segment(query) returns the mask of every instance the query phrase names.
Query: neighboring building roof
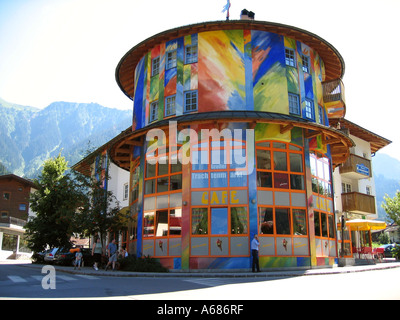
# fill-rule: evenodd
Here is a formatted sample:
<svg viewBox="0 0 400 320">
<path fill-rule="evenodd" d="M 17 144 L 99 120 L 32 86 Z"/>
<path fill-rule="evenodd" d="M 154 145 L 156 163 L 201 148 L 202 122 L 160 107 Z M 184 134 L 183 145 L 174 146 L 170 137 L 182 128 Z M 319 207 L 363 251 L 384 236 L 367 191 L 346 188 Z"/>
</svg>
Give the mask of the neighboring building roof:
<svg viewBox="0 0 400 320">
<path fill-rule="evenodd" d="M 337 128 L 340 123 L 340 130 L 344 130 L 348 129 L 349 133 L 350 134 L 370 143 L 371 147 L 371 152 L 374 153 L 393 142 L 372 132 L 346 119 L 329 119 L 330 125 L 331 125 Z"/>
<path fill-rule="evenodd" d="M 30 188 L 35 188 L 35 185 L 33 181 L 31 180 L 26 179 L 13 174 L 7 174 L 5 175 L 0 175 L 0 180 L 15 180 L 23 184 L 32 187 Z"/>
<path fill-rule="evenodd" d="M 126 131 L 131 131 L 133 127 L 129 127 L 129 128 L 123 131 L 118 135 L 113 138 L 102 145 L 78 162 L 71 167 L 72 169 L 81 173 L 87 176 L 91 176 L 91 165 L 92 165 L 94 161 L 96 156 L 97 156 L 105 150 L 108 150 L 115 142 L 120 140 L 121 136 L 125 136 L 126 135 Z"/>
<path fill-rule="evenodd" d="M 299 41 L 307 45 L 316 50 L 323 61 L 325 66 L 325 79 L 322 81 L 327 81 L 342 78 L 344 74 L 345 66 L 343 58 L 333 46 L 320 37 L 310 32 L 295 27 L 277 23 L 263 21 L 249 20 L 229 20 L 227 21 L 218 21 L 204 22 L 180 27 L 164 31 L 153 36 L 143 41 L 132 48 L 124 55 L 117 66 L 115 75 L 117 83 L 123 92 L 131 99 L 134 97 L 134 73 L 137 64 L 143 56 L 157 44 L 181 37 L 187 35 L 202 32 L 221 30 L 233 30 L 237 29 L 248 30 L 259 30 L 283 35 Z"/>
</svg>

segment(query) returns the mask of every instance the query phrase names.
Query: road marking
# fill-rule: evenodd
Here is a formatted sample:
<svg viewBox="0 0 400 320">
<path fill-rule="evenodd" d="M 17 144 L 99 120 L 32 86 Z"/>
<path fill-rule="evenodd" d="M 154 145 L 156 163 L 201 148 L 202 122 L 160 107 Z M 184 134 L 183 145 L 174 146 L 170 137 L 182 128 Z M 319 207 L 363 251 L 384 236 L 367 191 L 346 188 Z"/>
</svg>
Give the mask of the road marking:
<svg viewBox="0 0 400 320">
<path fill-rule="evenodd" d="M 86 279 L 91 280 L 96 280 L 101 278 L 99 278 L 94 276 L 88 275 L 80 275 L 76 274 L 76 276 Z"/>
<path fill-rule="evenodd" d="M 216 278 L 208 278 L 204 279 L 192 279 L 184 280 L 184 281 L 198 284 L 210 287 L 211 287 L 228 284 L 227 283 L 227 282 L 223 280 Z"/>
<path fill-rule="evenodd" d="M 78 279 L 65 275 L 58 275 L 56 276 L 57 280 L 58 278 L 66 281 L 71 281 L 78 280 Z"/>
<path fill-rule="evenodd" d="M 14 276 L 10 275 L 8 276 L 7 276 L 10 280 L 16 283 L 26 282 L 28 281 L 23 278 L 19 276 Z"/>
</svg>

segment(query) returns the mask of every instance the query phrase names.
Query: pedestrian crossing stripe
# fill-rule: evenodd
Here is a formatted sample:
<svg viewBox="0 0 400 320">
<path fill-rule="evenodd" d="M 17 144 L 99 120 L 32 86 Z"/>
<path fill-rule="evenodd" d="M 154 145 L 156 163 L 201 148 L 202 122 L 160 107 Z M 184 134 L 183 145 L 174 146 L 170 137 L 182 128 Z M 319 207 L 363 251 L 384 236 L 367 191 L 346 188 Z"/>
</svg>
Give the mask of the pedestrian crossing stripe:
<svg viewBox="0 0 400 320">
<path fill-rule="evenodd" d="M 99 279 L 99 278 L 94 276 L 88 275 L 82 275 L 76 274 L 76 276 L 86 279 L 93 280 Z"/>
<path fill-rule="evenodd" d="M 26 278 L 24 278 L 20 276 L 12 275 L 8 275 L 9 280 L 10 280 L 15 283 L 23 283 L 28 282 L 29 278 L 39 281 L 42 281 L 44 275 L 33 275 Z M 80 279 L 78 278 L 65 275 L 56 275 L 56 280 L 72 281 L 76 281 Z M 96 280 L 101 278 L 89 275 L 75 275 L 75 276 L 89 280 Z"/>
<path fill-rule="evenodd" d="M 204 279 L 190 279 L 184 280 L 184 281 L 198 284 L 210 287 L 211 287 L 228 284 L 227 283 L 227 282 L 223 280 L 216 278 L 208 278 Z"/>
<path fill-rule="evenodd" d="M 27 280 L 19 276 L 15 276 L 12 275 L 8 276 L 7 276 L 10 280 L 16 283 L 27 282 Z"/>
</svg>

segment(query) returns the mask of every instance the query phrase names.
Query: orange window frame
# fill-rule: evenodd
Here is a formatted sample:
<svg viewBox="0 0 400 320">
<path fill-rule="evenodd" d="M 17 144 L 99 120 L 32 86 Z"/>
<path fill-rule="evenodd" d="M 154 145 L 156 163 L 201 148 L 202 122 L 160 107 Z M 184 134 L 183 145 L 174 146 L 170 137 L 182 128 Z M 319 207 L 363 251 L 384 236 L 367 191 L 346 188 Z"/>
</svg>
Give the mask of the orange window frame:
<svg viewBox="0 0 400 320">
<path fill-rule="evenodd" d="M 221 139 L 218 141 L 199 141 L 196 146 L 192 146 L 192 150 L 197 153 L 198 166 L 202 158 L 201 151 L 206 151 L 208 162 L 206 168 L 195 170 L 192 166 L 190 172 L 201 173 L 208 173 L 208 178 L 207 187 L 201 188 L 194 188 L 190 178 L 191 191 L 208 192 L 209 198 L 211 197 L 211 192 L 216 191 L 227 191 L 227 197 L 231 196 L 230 191 L 239 190 L 246 190 L 248 199 L 248 161 L 247 163 L 248 156 L 246 152 L 246 140 L 226 140 Z M 209 242 L 220 237 L 227 237 L 229 247 L 228 254 L 230 254 L 230 249 L 231 237 L 249 236 L 249 203 L 243 204 L 232 204 L 228 201 L 225 203 L 211 203 L 212 201 L 208 199 L 208 205 L 198 205 L 190 207 L 190 237 L 207 237 Z M 211 234 L 211 212 L 213 208 L 227 208 L 227 234 Z M 246 232 L 242 233 L 232 233 L 232 208 L 241 207 L 246 209 Z M 193 209 L 202 209 L 207 209 L 207 233 L 201 234 L 193 234 Z M 227 182 L 226 186 L 216 187 L 212 187 L 211 177 L 211 173 L 227 172 Z M 230 163 L 222 164 L 225 168 L 212 168 L 212 152 L 219 150 L 223 152 L 223 156 L 220 155 L 220 159 L 231 159 Z M 246 176 L 246 181 L 245 186 L 231 186 L 231 172 L 243 172 Z M 240 154 L 245 157 L 245 164 L 235 167 L 233 161 L 235 150 L 242 150 Z M 215 257 L 215 255 L 211 255 L 211 247 L 209 244 L 208 251 L 208 255 L 191 255 L 191 257 Z M 193 152 L 190 159 L 193 161 Z M 239 257 L 246 255 L 233 255 Z"/>
</svg>

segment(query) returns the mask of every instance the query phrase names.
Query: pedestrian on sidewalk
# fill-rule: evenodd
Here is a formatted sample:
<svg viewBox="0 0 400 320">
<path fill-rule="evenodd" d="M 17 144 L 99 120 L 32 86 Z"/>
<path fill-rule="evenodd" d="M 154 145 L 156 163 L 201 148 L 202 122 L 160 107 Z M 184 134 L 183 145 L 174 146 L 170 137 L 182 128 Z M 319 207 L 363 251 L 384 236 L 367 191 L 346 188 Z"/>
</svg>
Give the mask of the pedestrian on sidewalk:
<svg viewBox="0 0 400 320">
<path fill-rule="evenodd" d="M 255 272 L 256 267 L 257 268 L 257 272 L 260 272 L 259 261 L 259 245 L 258 236 L 259 235 L 255 234 L 253 239 L 251 243 L 252 261 L 252 272 Z"/>
<path fill-rule="evenodd" d="M 74 268 L 75 270 L 78 266 L 78 270 L 80 270 L 82 259 L 82 253 L 80 249 L 80 247 L 78 247 L 79 249 L 75 254 L 75 264 Z"/>
<path fill-rule="evenodd" d="M 117 246 L 115 243 L 115 239 L 112 239 L 107 248 L 108 256 L 109 256 L 109 260 L 105 268 L 106 271 L 111 263 L 112 265 L 112 270 L 115 270 L 115 264 L 117 260 Z"/>
<path fill-rule="evenodd" d="M 93 268 L 98 271 L 98 267 L 101 262 L 102 250 L 102 245 L 99 238 L 98 237 L 92 249 L 92 255 L 94 258 L 94 263 Z"/>
</svg>

